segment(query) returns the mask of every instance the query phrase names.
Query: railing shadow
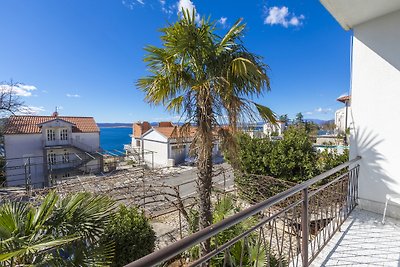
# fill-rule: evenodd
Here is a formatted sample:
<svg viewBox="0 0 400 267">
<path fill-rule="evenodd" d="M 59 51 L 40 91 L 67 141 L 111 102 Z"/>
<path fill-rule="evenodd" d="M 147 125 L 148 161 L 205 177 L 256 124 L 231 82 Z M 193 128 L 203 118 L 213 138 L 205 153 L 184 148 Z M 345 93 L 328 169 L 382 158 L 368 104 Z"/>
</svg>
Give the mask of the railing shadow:
<svg viewBox="0 0 400 267">
<path fill-rule="evenodd" d="M 326 248 L 326 253 L 320 256 L 312 266 L 363 266 L 369 264 L 369 266 L 400 266 L 400 261 L 399 257 L 400 251 L 400 236 L 397 234 L 400 229 L 399 221 L 391 219 L 384 225 L 380 223 L 381 216 L 378 214 L 358 209 L 351 214 L 349 220 L 344 224 L 345 229 L 337 240 L 332 240 L 334 245 L 332 248 Z"/>
</svg>

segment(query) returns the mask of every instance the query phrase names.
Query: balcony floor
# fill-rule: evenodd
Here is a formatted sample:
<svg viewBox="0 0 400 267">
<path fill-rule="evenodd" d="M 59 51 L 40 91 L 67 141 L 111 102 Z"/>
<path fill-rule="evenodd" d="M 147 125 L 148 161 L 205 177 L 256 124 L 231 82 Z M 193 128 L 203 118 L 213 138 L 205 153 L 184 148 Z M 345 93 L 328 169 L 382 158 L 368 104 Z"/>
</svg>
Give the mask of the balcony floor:
<svg viewBox="0 0 400 267">
<path fill-rule="evenodd" d="M 341 227 L 341 232 L 336 233 L 332 239 L 313 262 L 310 266 L 314 267 L 321 266 L 387 266 L 400 267 L 400 221 L 386 217 L 386 222 L 384 226 L 381 222 L 382 215 L 358 209 L 355 209 Z"/>
</svg>

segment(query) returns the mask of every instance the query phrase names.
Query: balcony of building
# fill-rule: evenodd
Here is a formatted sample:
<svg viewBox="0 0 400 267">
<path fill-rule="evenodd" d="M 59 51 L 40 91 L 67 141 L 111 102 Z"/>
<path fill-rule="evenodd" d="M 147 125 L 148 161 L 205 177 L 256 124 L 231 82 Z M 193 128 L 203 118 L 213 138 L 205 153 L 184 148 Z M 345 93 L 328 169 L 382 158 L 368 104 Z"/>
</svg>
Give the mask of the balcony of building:
<svg viewBox="0 0 400 267">
<path fill-rule="evenodd" d="M 382 215 L 363 210 L 358 205 L 358 178 L 360 170 L 360 156 L 356 158 L 316 177 L 249 207 L 209 227 L 192 234 L 166 247 L 127 265 L 128 267 L 151 266 L 304 266 L 400 266 L 400 234 L 399 236 L 400 221 L 389 218 L 382 224 Z M 211 249 L 201 252 L 202 243 L 211 239 Z M 233 236 L 228 234 L 241 223 L 241 231 Z M 229 238 L 219 238 L 222 236 L 229 236 Z"/>
</svg>

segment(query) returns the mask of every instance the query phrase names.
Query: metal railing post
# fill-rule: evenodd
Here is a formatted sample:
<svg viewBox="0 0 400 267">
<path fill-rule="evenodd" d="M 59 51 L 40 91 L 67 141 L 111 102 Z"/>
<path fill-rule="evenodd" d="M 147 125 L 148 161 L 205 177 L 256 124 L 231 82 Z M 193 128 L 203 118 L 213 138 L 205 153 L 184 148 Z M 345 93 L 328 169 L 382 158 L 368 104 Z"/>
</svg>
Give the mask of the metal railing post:
<svg viewBox="0 0 400 267">
<path fill-rule="evenodd" d="M 301 246 L 302 264 L 303 267 L 307 267 L 308 265 L 308 248 L 309 228 L 308 205 L 308 187 L 302 190 L 302 194 L 303 200 L 302 205 L 301 226 L 302 242 Z"/>
</svg>

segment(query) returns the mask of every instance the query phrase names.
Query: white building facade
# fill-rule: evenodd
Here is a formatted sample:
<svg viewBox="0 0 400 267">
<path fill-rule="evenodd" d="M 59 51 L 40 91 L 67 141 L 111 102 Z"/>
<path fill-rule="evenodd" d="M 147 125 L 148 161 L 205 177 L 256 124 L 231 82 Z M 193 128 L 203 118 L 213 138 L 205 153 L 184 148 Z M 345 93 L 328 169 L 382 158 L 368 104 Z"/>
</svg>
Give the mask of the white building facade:
<svg viewBox="0 0 400 267">
<path fill-rule="evenodd" d="M 51 185 L 56 179 L 69 177 L 80 173 L 87 172 L 91 173 L 100 171 L 102 167 L 102 158 L 96 152 L 100 150 L 100 131 L 92 117 L 71 117 L 59 116 L 56 114 L 52 116 L 11 116 L 8 121 L 5 128 L 4 140 L 6 165 L 6 177 L 8 186 L 25 186 L 42 187 Z"/>
<path fill-rule="evenodd" d="M 266 136 L 270 136 L 274 135 L 274 134 L 278 136 L 282 136 L 286 128 L 286 123 L 281 121 L 277 121 L 276 124 L 271 124 L 273 123 L 268 122 L 263 125 L 263 132 Z"/>
<path fill-rule="evenodd" d="M 400 164 L 399 125 L 396 121 L 400 114 L 400 29 L 400 0 L 383 0 L 379 1 L 367 0 L 320 0 L 325 7 L 346 30 L 353 29 L 352 46 L 351 102 L 352 108 L 350 114 L 353 124 L 350 128 L 350 155 L 353 159 L 357 154 L 362 157 L 360 166 L 359 185 L 359 203 L 362 208 L 376 212 L 382 213 L 386 194 L 400 194 Z M 400 218 L 400 207 L 391 205 L 388 209 L 388 214 L 394 217 Z"/>
<path fill-rule="evenodd" d="M 189 161 L 193 163 L 193 158 L 190 154 L 190 146 L 193 140 L 195 134 L 196 128 L 192 127 L 187 131 L 179 132 L 181 128 L 172 124 L 171 122 L 161 122 L 156 126 L 152 127 L 148 122 L 134 123 L 133 132 L 131 145 L 129 147 L 125 146 L 125 149 L 132 149 L 138 156 L 138 160 L 143 160 L 148 166 L 156 168 L 175 166 Z M 216 138 L 214 142 L 213 153 L 214 158 L 220 157 L 219 142 Z"/>
</svg>

